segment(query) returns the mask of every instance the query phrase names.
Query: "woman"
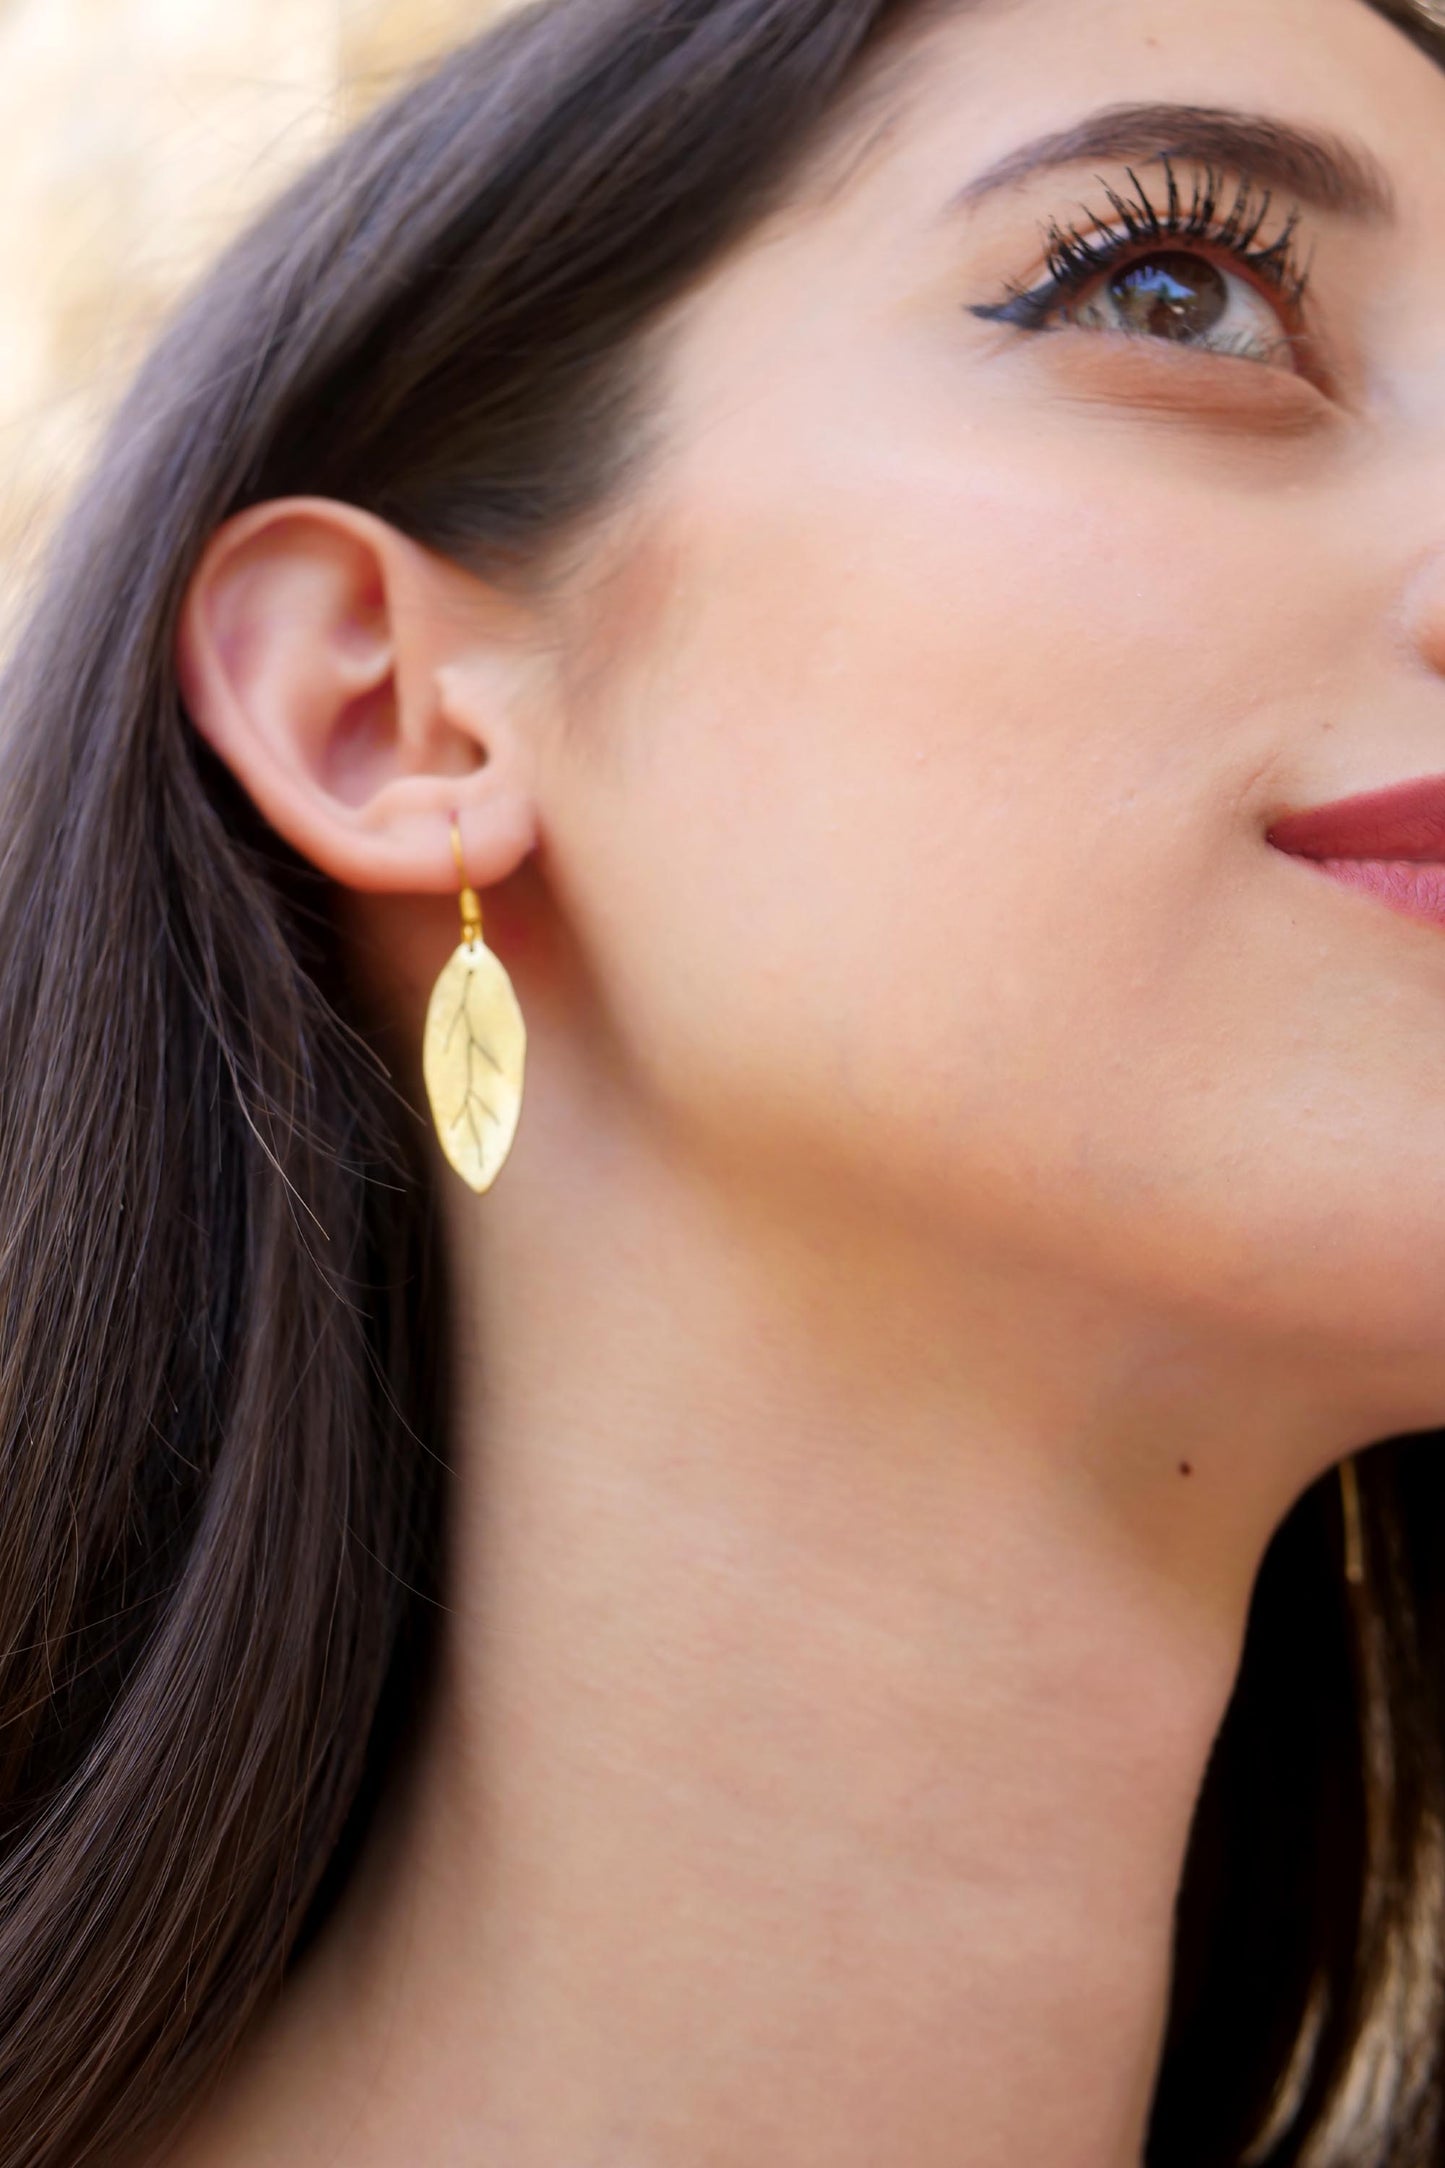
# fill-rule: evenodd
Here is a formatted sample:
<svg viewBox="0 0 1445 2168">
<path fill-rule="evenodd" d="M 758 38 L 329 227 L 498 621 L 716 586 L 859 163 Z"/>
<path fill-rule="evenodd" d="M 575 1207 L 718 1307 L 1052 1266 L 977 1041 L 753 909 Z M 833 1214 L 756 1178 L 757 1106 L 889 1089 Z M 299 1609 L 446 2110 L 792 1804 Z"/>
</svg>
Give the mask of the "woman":
<svg viewBox="0 0 1445 2168">
<path fill-rule="evenodd" d="M 1445 1773 L 1445 1091 L 1445 33 L 1407 1 L 555 0 L 512 17 L 382 109 L 245 234 L 158 342 L 63 530 L 7 679 L 0 926 L 3 1385 L 0 2164 L 409 2164 L 1005 2167 L 1440 2160 Z"/>
</svg>

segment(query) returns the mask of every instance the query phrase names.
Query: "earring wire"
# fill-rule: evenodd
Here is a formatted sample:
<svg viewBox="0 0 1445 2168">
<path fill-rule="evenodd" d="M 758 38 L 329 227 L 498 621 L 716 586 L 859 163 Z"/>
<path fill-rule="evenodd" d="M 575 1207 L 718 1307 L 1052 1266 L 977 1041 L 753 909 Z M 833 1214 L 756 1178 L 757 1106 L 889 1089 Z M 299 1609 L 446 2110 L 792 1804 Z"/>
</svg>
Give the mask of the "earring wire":
<svg viewBox="0 0 1445 2168">
<path fill-rule="evenodd" d="M 458 814 L 454 809 L 451 816 L 451 835 L 460 886 L 460 904 L 463 942 L 474 944 L 482 940 L 482 911 L 478 895 L 468 882 L 462 847 Z"/>
</svg>

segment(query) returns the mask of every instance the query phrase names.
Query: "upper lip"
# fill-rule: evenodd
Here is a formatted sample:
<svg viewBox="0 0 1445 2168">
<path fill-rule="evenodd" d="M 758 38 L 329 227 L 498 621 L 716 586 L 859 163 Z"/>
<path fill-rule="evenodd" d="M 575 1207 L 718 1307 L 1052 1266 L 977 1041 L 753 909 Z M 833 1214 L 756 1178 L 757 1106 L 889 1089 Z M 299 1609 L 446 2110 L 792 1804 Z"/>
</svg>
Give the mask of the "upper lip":
<svg viewBox="0 0 1445 2168">
<path fill-rule="evenodd" d="M 1281 850 L 1306 858 L 1334 858 L 1445 861 L 1445 774 L 1419 778 L 1277 817 L 1266 831 L 1266 839 Z"/>
</svg>

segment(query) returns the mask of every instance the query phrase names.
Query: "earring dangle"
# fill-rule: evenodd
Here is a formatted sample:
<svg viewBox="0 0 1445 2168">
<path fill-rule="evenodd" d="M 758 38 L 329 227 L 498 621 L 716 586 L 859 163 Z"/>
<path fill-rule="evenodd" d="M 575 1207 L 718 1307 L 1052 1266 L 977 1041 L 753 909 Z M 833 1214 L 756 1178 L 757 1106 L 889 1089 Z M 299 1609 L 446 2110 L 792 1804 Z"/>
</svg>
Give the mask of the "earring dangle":
<svg viewBox="0 0 1445 2168">
<path fill-rule="evenodd" d="M 489 1190 L 511 1149 L 520 1112 L 526 1047 L 525 1023 L 509 976 L 499 958 L 483 943 L 480 899 L 467 881 L 458 820 L 453 813 L 451 831 L 460 884 L 461 940 L 436 981 L 428 1005 L 423 1038 L 423 1076 L 440 1143 L 450 1165 L 475 1192 Z"/>
<path fill-rule="evenodd" d="M 1344 1547 L 1344 1571 L 1347 1582 L 1355 1587 L 1363 1585 L 1366 1577 L 1365 1572 L 1362 1522 L 1356 1460 L 1352 1454 L 1338 1462 Z"/>
</svg>

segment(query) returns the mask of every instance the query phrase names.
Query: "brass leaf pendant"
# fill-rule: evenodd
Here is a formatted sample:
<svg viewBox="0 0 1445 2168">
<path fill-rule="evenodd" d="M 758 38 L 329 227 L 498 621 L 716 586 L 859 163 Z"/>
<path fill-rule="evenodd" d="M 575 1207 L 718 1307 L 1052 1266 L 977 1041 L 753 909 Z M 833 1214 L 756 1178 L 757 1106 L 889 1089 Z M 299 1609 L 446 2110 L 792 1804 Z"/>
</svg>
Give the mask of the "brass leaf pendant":
<svg viewBox="0 0 1445 2168">
<path fill-rule="evenodd" d="M 449 1165 L 479 1194 L 490 1187 L 510 1151 L 520 1114 L 526 1042 L 525 1024 L 510 978 L 500 960 L 480 939 L 461 943 L 440 974 L 430 997 L 423 1037 L 423 1074 L 438 1135 Z"/>
</svg>

